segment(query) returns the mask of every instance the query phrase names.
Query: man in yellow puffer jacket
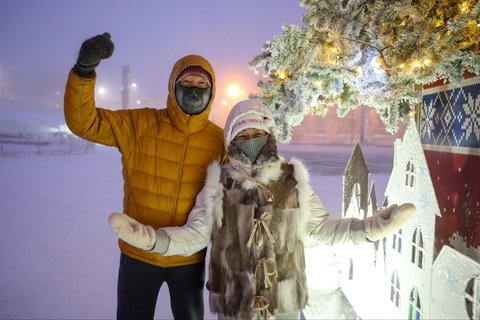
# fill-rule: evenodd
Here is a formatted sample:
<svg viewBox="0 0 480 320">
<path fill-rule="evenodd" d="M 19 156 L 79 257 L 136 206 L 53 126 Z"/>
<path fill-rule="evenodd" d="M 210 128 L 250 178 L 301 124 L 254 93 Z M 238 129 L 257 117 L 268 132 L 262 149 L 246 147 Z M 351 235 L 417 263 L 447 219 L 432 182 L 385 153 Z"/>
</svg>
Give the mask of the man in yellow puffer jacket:
<svg viewBox="0 0 480 320">
<path fill-rule="evenodd" d="M 166 110 L 149 108 L 112 111 L 96 107 L 94 97 L 95 79 L 95 68 L 102 60 L 111 56 L 114 46 L 107 32 L 87 40 L 82 44 L 76 64 L 69 73 L 65 94 L 64 105 L 66 123 L 73 133 L 90 141 L 118 148 L 122 156 L 124 187 L 124 212 L 136 220 L 156 228 L 184 225 L 193 206 L 197 195 L 203 186 L 207 167 L 212 161 L 225 161 L 223 130 L 208 120 L 215 92 L 215 76 L 211 65 L 202 56 L 190 55 L 182 58 L 174 64 L 169 80 Z M 177 256 L 167 257 L 137 248 L 119 240 L 121 255 L 118 282 L 117 319 L 153 319 L 157 296 L 163 281 L 169 286 L 172 311 L 175 319 L 203 319 L 203 298 L 205 250 L 186 257 Z"/>
</svg>

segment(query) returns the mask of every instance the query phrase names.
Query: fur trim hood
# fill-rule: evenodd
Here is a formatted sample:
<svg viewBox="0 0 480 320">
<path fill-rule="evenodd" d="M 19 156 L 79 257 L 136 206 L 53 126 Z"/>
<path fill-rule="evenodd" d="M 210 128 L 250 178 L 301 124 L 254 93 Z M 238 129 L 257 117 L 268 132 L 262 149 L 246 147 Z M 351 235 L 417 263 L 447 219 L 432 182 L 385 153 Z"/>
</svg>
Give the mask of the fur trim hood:
<svg viewBox="0 0 480 320">
<path fill-rule="evenodd" d="M 225 149 L 228 150 L 232 140 L 233 140 L 232 132 L 235 125 L 238 120 L 248 114 L 253 113 L 259 115 L 264 118 L 266 125 L 270 129 L 269 135 L 276 137 L 277 136 L 276 125 L 272 114 L 268 107 L 263 104 L 258 100 L 253 99 L 245 100 L 238 103 L 233 107 L 227 118 L 224 131 L 224 137 Z"/>
<path fill-rule="evenodd" d="M 234 168 L 251 176 L 254 176 L 258 171 L 267 166 L 271 165 L 279 160 L 277 152 L 277 131 L 273 116 L 269 109 L 259 101 L 254 99 L 240 101 L 233 107 L 226 121 L 224 132 L 224 141 L 230 163 Z M 264 124 L 268 129 L 269 136 L 266 144 L 259 154 L 257 159 L 253 165 L 251 160 L 246 155 L 242 153 L 238 147 L 231 143 L 234 138 L 232 132 L 238 120 L 249 114 L 255 114 L 260 116 L 264 119 Z"/>
</svg>

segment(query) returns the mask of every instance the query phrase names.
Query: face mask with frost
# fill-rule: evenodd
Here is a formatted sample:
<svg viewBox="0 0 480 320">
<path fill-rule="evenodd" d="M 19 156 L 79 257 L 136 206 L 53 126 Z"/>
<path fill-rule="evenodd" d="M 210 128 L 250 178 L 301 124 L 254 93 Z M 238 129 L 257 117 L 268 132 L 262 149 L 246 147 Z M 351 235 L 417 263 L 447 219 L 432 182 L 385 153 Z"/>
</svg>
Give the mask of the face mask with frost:
<svg viewBox="0 0 480 320">
<path fill-rule="evenodd" d="M 205 110 L 210 100 L 211 96 L 212 89 L 211 87 L 207 88 L 189 87 L 182 86 L 181 84 L 177 83 L 175 86 L 175 96 L 178 104 L 184 113 L 191 115 L 197 115 Z"/>
<path fill-rule="evenodd" d="M 267 142 L 268 140 L 269 135 L 265 135 L 265 136 L 247 140 L 232 140 L 231 143 L 241 150 L 252 162 L 254 164 L 259 154 Z"/>
</svg>

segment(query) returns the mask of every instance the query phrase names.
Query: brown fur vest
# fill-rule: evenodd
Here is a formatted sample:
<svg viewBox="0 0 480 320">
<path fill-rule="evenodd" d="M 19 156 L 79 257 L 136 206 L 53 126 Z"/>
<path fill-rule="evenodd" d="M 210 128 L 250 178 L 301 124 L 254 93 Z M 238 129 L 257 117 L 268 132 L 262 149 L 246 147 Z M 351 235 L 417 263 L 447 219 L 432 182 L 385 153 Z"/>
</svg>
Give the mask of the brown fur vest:
<svg viewBox="0 0 480 320">
<path fill-rule="evenodd" d="M 211 256 L 210 260 L 208 288 L 210 292 L 210 306 L 212 311 L 228 316 L 243 318 L 253 318 L 256 312 L 262 318 L 272 314 L 286 313 L 304 308 L 308 299 L 306 282 L 303 238 L 301 232 L 305 215 L 299 204 L 302 196 L 294 175 L 294 165 L 282 163 L 277 158 L 267 170 L 274 171 L 273 178 L 265 184 L 259 184 L 249 178 L 240 178 L 233 167 L 227 165 L 222 168 L 219 181 L 223 186 L 223 191 L 215 197 Z"/>
</svg>

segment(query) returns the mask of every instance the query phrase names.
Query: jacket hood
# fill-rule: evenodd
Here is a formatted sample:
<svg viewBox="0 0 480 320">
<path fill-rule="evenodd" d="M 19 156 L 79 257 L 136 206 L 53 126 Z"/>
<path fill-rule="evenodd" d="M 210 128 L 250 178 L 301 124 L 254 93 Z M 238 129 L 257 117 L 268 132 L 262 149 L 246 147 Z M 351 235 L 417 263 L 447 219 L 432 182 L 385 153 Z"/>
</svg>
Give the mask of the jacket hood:
<svg viewBox="0 0 480 320">
<path fill-rule="evenodd" d="M 277 136 L 277 131 L 273 116 L 269 108 L 262 103 L 258 100 L 254 99 L 239 101 L 231 110 L 226 121 L 224 132 L 224 137 L 225 149 L 228 150 L 234 137 L 232 134 L 233 129 L 237 121 L 241 118 L 251 113 L 259 115 L 264 118 L 266 124 L 269 128 L 269 132 L 275 139 Z"/>
<path fill-rule="evenodd" d="M 188 128 L 190 132 L 200 130 L 208 123 L 208 119 L 212 106 L 216 90 L 215 75 L 211 64 L 204 58 L 198 55 L 187 55 L 176 62 L 173 67 L 169 79 L 168 86 L 167 109 L 168 114 L 172 122 L 176 128 L 182 131 L 186 130 L 188 123 Z M 182 71 L 189 66 L 199 66 L 209 73 L 212 79 L 212 91 L 211 98 L 205 110 L 201 113 L 197 115 L 189 115 L 183 112 L 177 102 L 175 96 L 175 81 Z"/>
</svg>

